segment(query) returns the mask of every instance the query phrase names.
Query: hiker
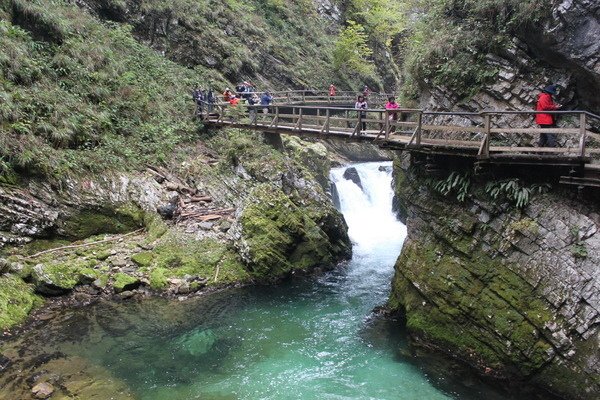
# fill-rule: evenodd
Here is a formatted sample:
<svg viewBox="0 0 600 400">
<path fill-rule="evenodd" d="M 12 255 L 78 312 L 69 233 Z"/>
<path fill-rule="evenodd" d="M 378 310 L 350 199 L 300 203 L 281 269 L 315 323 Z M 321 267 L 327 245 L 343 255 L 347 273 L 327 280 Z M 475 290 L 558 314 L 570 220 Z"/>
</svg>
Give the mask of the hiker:
<svg viewBox="0 0 600 400">
<path fill-rule="evenodd" d="M 210 113 L 212 112 L 214 108 L 214 104 L 216 101 L 216 99 L 214 93 L 212 89 L 209 89 L 208 91 L 206 100 L 207 102 L 208 113 Z"/>
<path fill-rule="evenodd" d="M 258 105 L 260 101 L 259 97 L 255 94 L 254 94 L 249 98 L 247 100 L 248 106 L 248 110 L 251 123 L 255 123 L 257 119 L 257 111 Z"/>
<path fill-rule="evenodd" d="M 198 86 L 192 90 L 192 98 L 194 102 L 196 102 L 200 93 L 200 90 Z"/>
<path fill-rule="evenodd" d="M 329 89 L 329 97 L 335 97 L 336 95 L 336 90 L 337 90 L 334 84 L 330 84 Z"/>
<path fill-rule="evenodd" d="M 550 85 L 545 88 L 542 91 L 538 96 L 538 100 L 536 106 L 536 111 L 552 111 L 557 110 L 562 107 L 560 104 L 554 103 L 552 96 L 557 94 L 558 85 Z M 552 128 L 556 127 L 556 121 L 554 115 L 550 114 L 540 113 L 536 115 L 535 120 L 540 128 Z M 552 133 L 541 133 L 538 143 L 540 147 L 556 147 L 556 134 Z"/>
<path fill-rule="evenodd" d="M 231 98 L 236 96 L 234 96 L 229 88 L 226 88 L 223 94 L 223 100 L 226 102 L 230 102 Z"/>
<path fill-rule="evenodd" d="M 385 110 L 389 110 L 388 114 L 389 114 L 388 118 L 390 122 L 394 122 L 397 121 L 398 117 L 397 111 L 399 107 L 399 106 L 396 102 L 394 96 L 389 96 L 388 101 L 385 106 Z M 396 126 L 392 125 L 390 129 L 392 133 L 396 131 Z"/>
<path fill-rule="evenodd" d="M 246 91 L 246 87 L 243 83 L 239 83 L 235 88 L 237 97 L 241 97 Z"/>
<path fill-rule="evenodd" d="M 366 85 L 365 85 L 363 89 L 363 95 L 365 98 L 369 98 L 367 97 L 369 96 L 371 92 L 370 88 Z"/>
<path fill-rule="evenodd" d="M 273 100 L 273 96 L 271 95 L 269 91 L 266 91 L 261 97 L 260 101 L 260 105 L 263 107 L 262 110 L 264 114 L 268 114 L 269 110 L 269 107 Z"/>
<path fill-rule="evenodd" d="M 235 106 L 237 106 L 239 103 L 240 99 L 236 96 L 232 94 L 231 96 L 230 94 L 229 101 L 230 105 Z"/>
<path fill-rule="evenodd" d="M 359 95 L 355 104 L 355 109 L 360 110 L 362 110 L 357 113 L 359 114 L 359 119 L 362 123 L 362 131 L 366 131 L 366 123 L 364 120 L 366 119 L 367 115 L 366 111 L 361 111 L 367 109 L 368 107 L 367 103 L 364 96 Z"/>
<path fill-rule="evenodd" d="M 196 105 L 196 115 L 198 116 L 202 116 L 203 111 L 203 107 L 205 99 L 205 93 L 198 88 L 196 90 L 195 88 L 193 95 Z"/>
</svg>

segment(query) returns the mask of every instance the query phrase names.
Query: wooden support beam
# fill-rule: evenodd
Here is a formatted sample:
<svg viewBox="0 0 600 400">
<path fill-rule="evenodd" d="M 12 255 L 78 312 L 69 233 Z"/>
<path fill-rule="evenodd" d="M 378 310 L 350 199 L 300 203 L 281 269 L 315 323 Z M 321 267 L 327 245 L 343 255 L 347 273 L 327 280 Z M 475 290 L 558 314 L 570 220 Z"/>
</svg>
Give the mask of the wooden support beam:
<svg viewBox="0 0 600 400">
<path fill-rule="evenodd" d="M 585 157 L 586 147 L 587 125 L 586 113 L 581 113 L 580 116 L 579 128 L 580 130 L 580 135 L 579 152 L 581 157 Z"/>
</svg>

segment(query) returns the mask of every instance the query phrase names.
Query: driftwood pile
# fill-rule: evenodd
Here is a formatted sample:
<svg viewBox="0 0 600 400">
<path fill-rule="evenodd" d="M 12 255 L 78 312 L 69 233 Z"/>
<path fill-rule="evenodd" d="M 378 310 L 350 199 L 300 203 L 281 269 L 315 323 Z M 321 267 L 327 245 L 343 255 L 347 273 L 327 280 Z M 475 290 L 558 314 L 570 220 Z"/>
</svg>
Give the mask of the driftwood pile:
<svg viewBox="0 0 600 400">
<path fill-rule="evenodd" d="M 180 179 L 170 174 L 155 167 L 148 167 L 148 171 L 152 173 L 157 181 L 162 184 L 167 190 L 177 192 L 179 195 L 170 206 L 172 206 L 171 216 L 177 224 L 182 223 L 196 222 L 200 223 L 217 221 L 223 219 L 232 220 L 235 208 L 223 208 L 213 205 L 213 197 L 199 194 L 198 190 L 190 187 Z"/>
</svg>

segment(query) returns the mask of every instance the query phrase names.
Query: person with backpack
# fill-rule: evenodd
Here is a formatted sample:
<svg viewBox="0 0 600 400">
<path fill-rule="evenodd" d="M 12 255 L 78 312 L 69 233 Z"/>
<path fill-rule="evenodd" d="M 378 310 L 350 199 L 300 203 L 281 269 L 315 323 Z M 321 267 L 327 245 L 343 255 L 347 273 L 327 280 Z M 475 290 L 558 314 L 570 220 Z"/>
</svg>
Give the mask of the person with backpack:
<svg viewBox="0 0 600 400">
<path fill-rule="evenodd" d="M 273 96 L 271 95 L 269 91 L 266 91 L 261 97 L 260 101 L 260 105 L 263 107 L 262 110 L 264 114 L 268 114 L 269 110 L 269 106 L 270 106 L 273 100 Z"/>
<path fill-rule="evenodd" d="M 250 120 L 250 121 L 253 125 L 256 122 L 257 118 L 257 111 L 258 105 L 260 101 L 258 95 L 254 94 L 252 96 L 247 99 L 248 109 Z"/>
<path fill-rule="evenodd" d="M 212 113 L 213 109 L 214 109 L 214 105 L 216 102 L 216 98 L 212 89 L 210 87 L 207 94 L 207 100 L 206 98 L 207 103 L 208 113 Z"/>
<path fill-rule="evenodd" d="M 366 131 L 366 127 L 367 125 L 365 121 L 367 114 L 364 110 L 368 109 L 368 106 L 364 96 L 360 95 L 359 95 L 355 104 L 355 109 L 360 110 L 358 113 L 359 119 L 359 121 L 362 125 L 362 131 Z"/>
<path fill-rule="evenodd" d="M 236 97 L 230 92 L 232 91 L 228 88 L 226 88 L 223 94 L 223 98 L 224 102 L 228 102 L 230 101 L 232 97 Z"/>
<path fill-rule="evenodd" d="M 554 111 L 562 107 L 560 104 L 554 103 L 552 96 L 557 94 L 558 85 L 550 85 L 545 88 L 542 91 L 538 96 L 536 107 L 536 111 Z M 535 118 L 535 120 L 539 127 L 545 129 L 550 129 L 556 127 L 556 120 L 554 114 L 538 113 Z M 552 133 L 541 133 L 538 144 L 541 147 L 556 147 L 556 134 Z"/>
</svg>

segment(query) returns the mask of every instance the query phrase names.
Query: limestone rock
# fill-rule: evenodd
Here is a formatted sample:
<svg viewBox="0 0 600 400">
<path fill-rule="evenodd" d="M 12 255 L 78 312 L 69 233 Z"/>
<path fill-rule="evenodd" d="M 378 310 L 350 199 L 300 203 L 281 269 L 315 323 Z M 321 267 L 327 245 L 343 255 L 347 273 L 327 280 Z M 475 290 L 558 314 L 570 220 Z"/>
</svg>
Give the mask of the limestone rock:
<svg viewBox="0 0 600 400">
<path fill-rule="evenodd" d="M 411 172 L 404 170 L 395 173 L 403 179 L 396 189 L 398 200 L 406 208 L 408 236 L 397 264 L 390 304 L 405 313 L 408 329 L 413 335 L 465 360 L 478 368 L 493 366 L 496 373 L 508 377 L 516 371 L 520 378 L 535 377 L 529 382 L 568 398 L 592 400 L 600 390 L 600 239 L 598 221 L 593 218 L 599 206 L 572 200 L 556 192 L 536 196 L 524 210 L 500 206 L 481 196 L 463 203 L 433 193 Z"/>
<path fill-rule="evenodd" d="M 47 382 L 43 382 L 36 384 L 32 389 L 32 393 L 35 397 L 37 399 L 46 399 L 50 397 L 54 392 L 54 388 L 53 385 Z"/>
<path fill-rule="evenodd" d="M 356 168 L 352 167 L 345 169 L 343 176 L 344 178 L 353 182 L 359 187 L 361 188 L 361 191 L 363 189 L 361 180 Z"/>
</svg>

